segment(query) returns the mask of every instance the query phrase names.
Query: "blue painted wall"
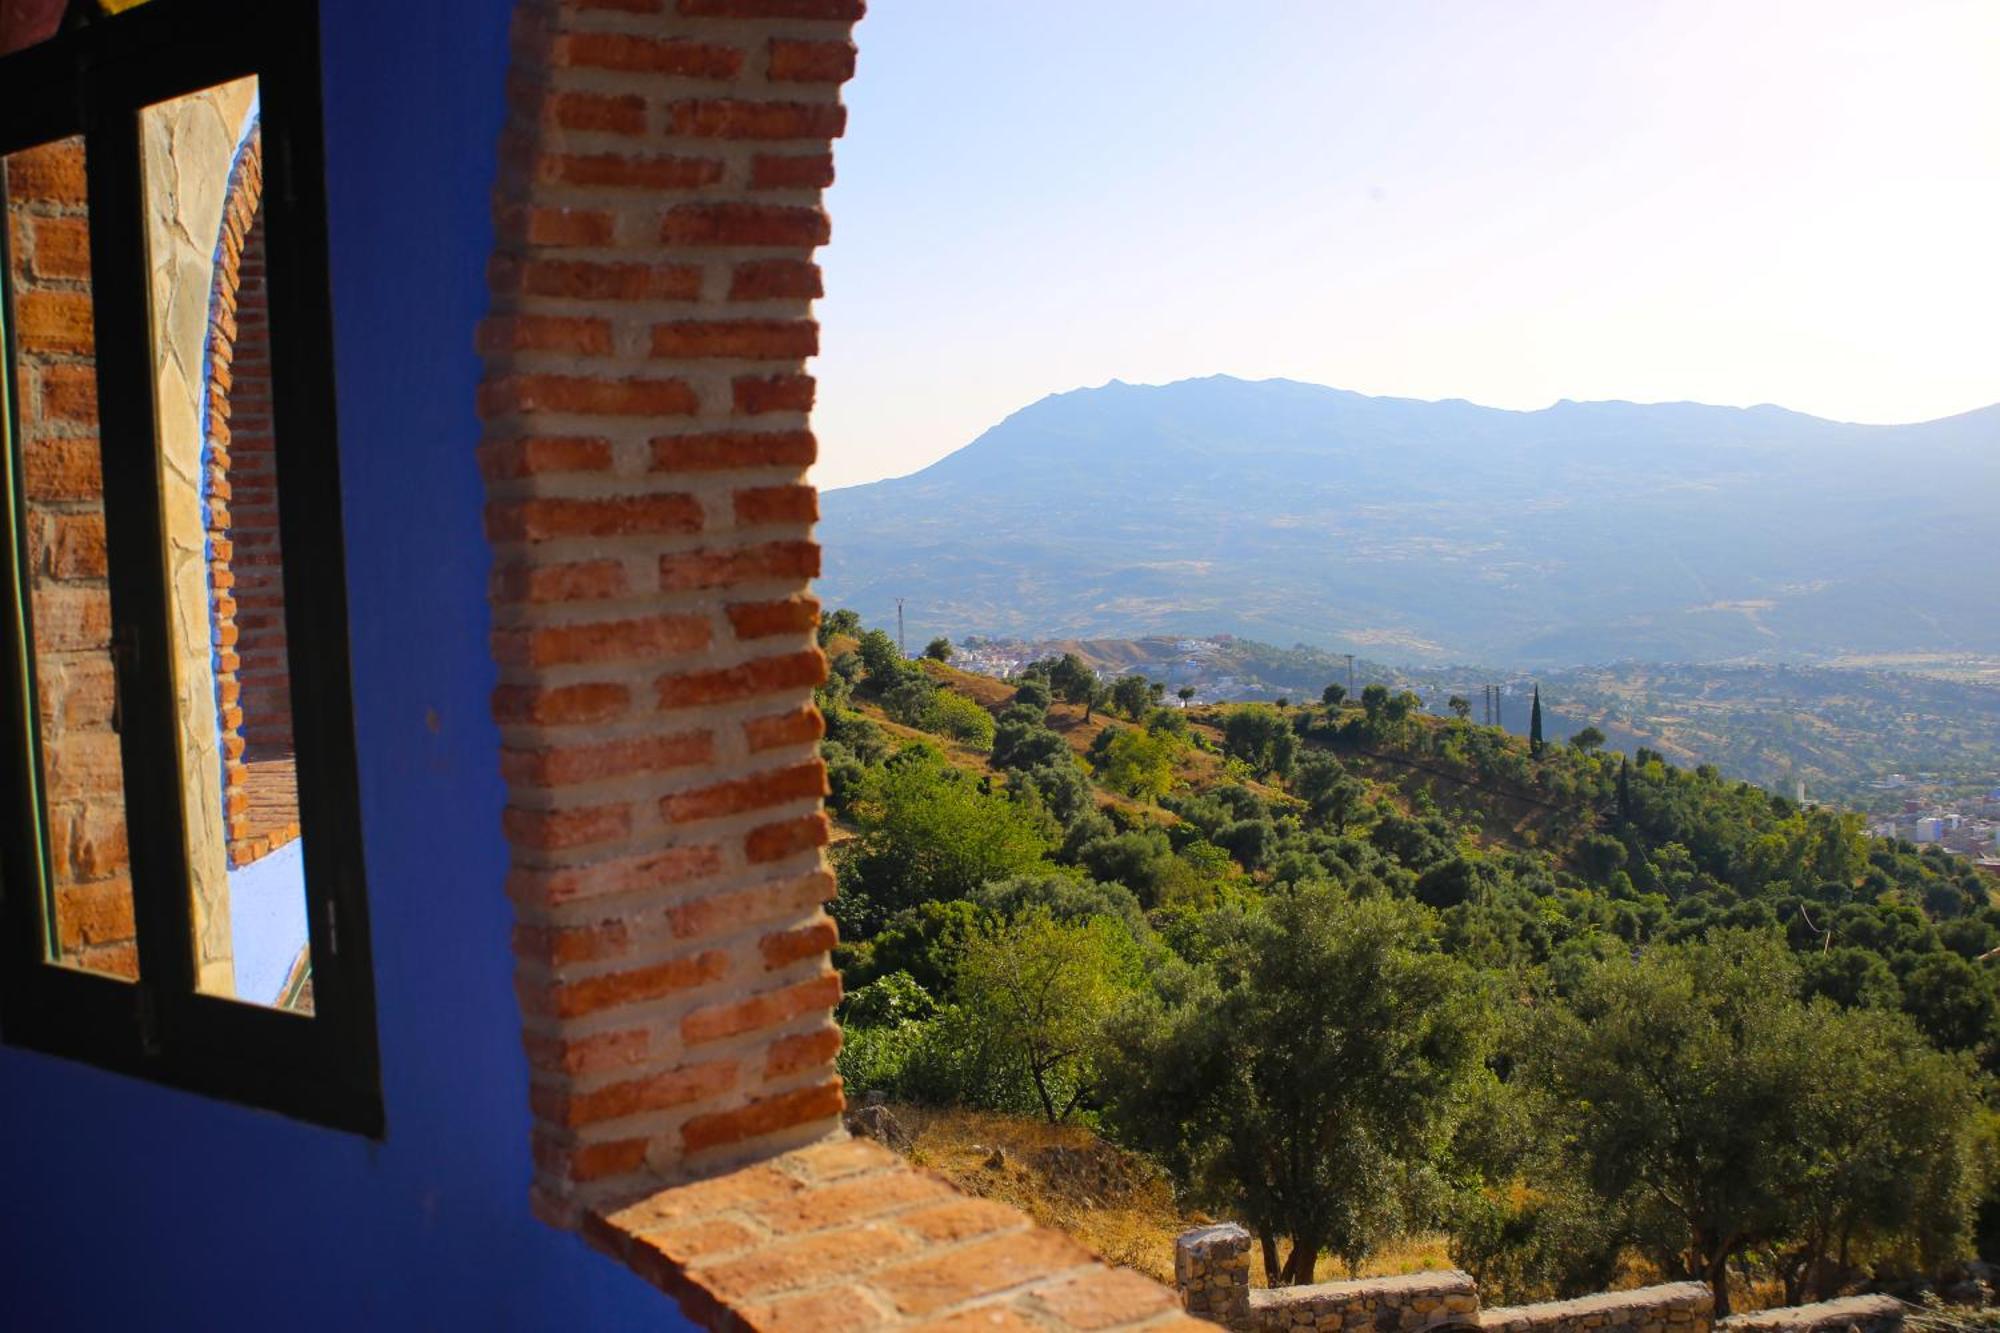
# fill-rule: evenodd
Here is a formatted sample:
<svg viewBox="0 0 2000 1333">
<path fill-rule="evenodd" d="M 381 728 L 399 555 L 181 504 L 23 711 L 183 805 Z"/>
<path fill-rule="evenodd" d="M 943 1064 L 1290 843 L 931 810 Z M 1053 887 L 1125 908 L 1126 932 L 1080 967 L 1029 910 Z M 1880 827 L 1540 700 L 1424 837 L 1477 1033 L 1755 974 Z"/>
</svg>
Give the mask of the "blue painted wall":
<svg viewBox="0 0 2000 1333">
<path fill-rule="evenodd" d="M 324 0 L 332 275 L 364 821 L 389 1134 L 378 1144 L 20 1052 L 0 1048 L 0 1327 L 41 1330 L 670 1329 L 688 1327 L 663 1295 L 529 1215 L 526 1076 L 511 985 L 496 733 L 490 721 L 481 496 L 475 461 L 473 325 L 483 309 L 491 177 L 502 108 L 508 10 L 506 0 Z"/>
</svg>

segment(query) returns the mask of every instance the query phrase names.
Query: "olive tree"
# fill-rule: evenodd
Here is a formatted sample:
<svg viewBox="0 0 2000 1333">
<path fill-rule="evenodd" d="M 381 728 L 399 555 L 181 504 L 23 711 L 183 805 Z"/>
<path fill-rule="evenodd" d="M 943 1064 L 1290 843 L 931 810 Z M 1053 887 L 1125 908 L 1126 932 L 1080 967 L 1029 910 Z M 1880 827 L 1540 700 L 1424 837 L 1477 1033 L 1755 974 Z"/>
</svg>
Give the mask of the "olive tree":
<svg viewBox="0 0 2000 1333">
<path fill-rule="evenodd" d="M 1436 951 L 1428 912 L 1412 903 L 1381 897 L 1354 899 L 1332 885 L 1306 882 L 1271 894 L 1258 910 L 1216 913 L 1208 962 L 1175 981 L 1158 1010 L 1132 1011 L 1118 1025 L 1114 1119 L 1173 1164 L 1204 1205 L 1240 1217 L 1259 1236 L 1267 1278 L 1275 1284 L 1311 1283 L 1319 1256 L 1331 1252 L 1354 1266 L 1387 1237 L 1431 1220 L 1428 1208 L 1441 1197 L 1433 1167 L 1446 1150 L 1456 1113 L 1479 1070 L 1486 1024 L 1467 968 Z"/>
</svg>

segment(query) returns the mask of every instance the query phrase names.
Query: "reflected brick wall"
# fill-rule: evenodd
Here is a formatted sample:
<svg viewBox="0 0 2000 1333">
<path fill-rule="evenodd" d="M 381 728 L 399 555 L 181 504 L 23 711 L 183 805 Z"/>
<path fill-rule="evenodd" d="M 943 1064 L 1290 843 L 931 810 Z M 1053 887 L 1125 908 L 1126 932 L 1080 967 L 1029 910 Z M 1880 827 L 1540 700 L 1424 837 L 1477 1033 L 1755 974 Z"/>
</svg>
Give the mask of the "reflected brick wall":
<svg viewBox="0 0 2000 1333">
<path fill-rule="evenodd" d="M 261 139 L 254 131 L 236 163 L 222 220 L 210 306 L 205 497 L 210 553 L 211 616 L 230 864 L 244 866 L 299 835 L 295 810 L 275 820 L 268 802 L 255 801 L 246 765 L 290 757 L 293 747 L 278 517 L 268 298 L 263 237 Z"/>
<path fill-rule="evenodd" d="M 15 407 L 19 422 L 29 584 L 58 955 L 64 962 L 115 975 L 135 978 L 138 966 L 124 813 L 122 762 L 113 723 L 114 685 L 92 312 L 84 150 L 80 138 L 19 152 L 6 158 L 14 330 L 19 352 Z"/>
</svg>

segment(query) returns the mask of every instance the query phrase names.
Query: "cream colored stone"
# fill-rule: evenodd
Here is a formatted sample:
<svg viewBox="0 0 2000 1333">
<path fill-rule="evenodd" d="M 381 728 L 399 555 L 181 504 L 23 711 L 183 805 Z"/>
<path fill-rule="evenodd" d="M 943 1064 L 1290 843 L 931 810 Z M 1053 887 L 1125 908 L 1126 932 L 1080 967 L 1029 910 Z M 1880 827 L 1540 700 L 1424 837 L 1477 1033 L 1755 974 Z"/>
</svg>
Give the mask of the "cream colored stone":
<svg viewBox="0 0 2000 1333">
<path fill-rule="evenodd" d="M 142 110 L 141 129 L 155 378 L 156 439 L 168 584 L 171 663 L 181 749 L 182 805 L 188 852 L 198 987 L 209 994 L 235 995 L 219 741 L 217 731 L 202 477 L 204 364 L 214 252 L 221 225 L 236 145 L 256 97 L 256 80 L 248 78 Z"/>
</svg>

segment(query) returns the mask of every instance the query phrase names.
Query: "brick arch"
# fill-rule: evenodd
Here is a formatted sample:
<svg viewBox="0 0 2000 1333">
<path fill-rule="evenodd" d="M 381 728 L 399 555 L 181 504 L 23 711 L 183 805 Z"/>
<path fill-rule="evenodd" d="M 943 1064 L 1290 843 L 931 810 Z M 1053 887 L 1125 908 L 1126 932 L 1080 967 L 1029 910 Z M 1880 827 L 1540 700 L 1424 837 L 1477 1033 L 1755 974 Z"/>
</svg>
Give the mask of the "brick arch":
<svg viewBox="0 0 2000 1333">
<path fill-rule="evenodd" d="M 299 835 L 296 821 L 261 819 L 250 790 L 252 765 L 282 765 L 290 756 L 291 718 L 277 517 L 268 309 L 263 232 L 261 130 L 254 118 L 233 163 L 217 241 L 203 363 L 205 376 L 203 502 L 210 557 L 210 604 L 223 796 L 230 865 L 246 865 Z"/>
</svg>

